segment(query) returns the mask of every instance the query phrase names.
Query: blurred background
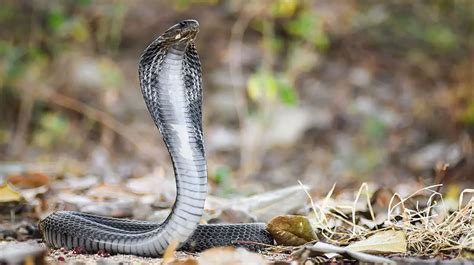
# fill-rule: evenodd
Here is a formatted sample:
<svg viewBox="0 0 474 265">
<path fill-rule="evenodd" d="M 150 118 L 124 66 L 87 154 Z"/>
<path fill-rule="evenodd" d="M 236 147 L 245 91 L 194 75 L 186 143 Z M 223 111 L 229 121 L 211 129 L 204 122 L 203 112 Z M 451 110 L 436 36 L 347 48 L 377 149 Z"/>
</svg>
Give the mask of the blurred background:
<svg viewBox="0 0 474 265">
<path fill-rule="evenodd" d="M 329 0 L 307 1 L 288 0 L 262 1 L 224 0 L 134 1 L 46 0 L 26 1 L 3 0 L 0 10 L 0 175 L 5 176 L 20 171 L 38 171 L 62 178 L 95 174 L 105 184 L 120 184 L 156 171 L 172 180 L 172 170 L 166 149 L 146 109 L 140 92 L 137 71 L 138 58 L 147 45 L 169 27 L 183 19 L 194 18 L 201 24 L 196 45 L 203 65 L 205 142 L 212 193 L 222 196 L 253 193 L 296 184 L 298 180 L 315 188 L 316 193 L 325 194 L 335 182 L 340 187 L 357 187 L 363 182 L 373 182 L 380 186 L 414 182 L 426 185 L 442 182 L 465 186 L 472 185 L 474 173 L 473 137 L 474 133 L 474 2 L 470 0 L 443 0 L 421 1 Z"/>
</svg>

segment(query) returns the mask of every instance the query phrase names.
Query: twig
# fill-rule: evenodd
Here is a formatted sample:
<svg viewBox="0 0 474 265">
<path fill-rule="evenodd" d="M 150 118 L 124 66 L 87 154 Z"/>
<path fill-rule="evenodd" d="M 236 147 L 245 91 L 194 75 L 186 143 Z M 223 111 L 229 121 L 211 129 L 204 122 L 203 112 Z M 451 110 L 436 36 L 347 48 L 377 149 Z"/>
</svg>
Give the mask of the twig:
<svg viewBox="0 0 474 265">
<path fill-rule="evenodd" d="M 96 109 L 77 100 L 73 98 L 63 95 L 51 90 L 46 90 L 48 91 L 39 95 L 39 99 L 49 102 L 62 107 L 68 109 L 81 113 L 86 116 L 90 119 L 98 122 L 110 129 L 122 137 L 134 146 L 137 150 L 141 150 L 139 146 L 134 139 L 138 139 L 131 131 L 127 130 L 127 126 L 114 118 L 109 114 L 103 111 Z"/>
<path fill-rule="evenodd" d="M 367 183 L 364 182 L 360 187 L 355 199 L 353 203 L 352 210 L 353 231 L 354 235 L 356 231 L 355 217 L 356 219 L 356 204 L 358 201 L 362 192 L 362 188 L 363 190 L 365 187 L 366 192 L 367 204 L 371 217 L 373 222 L 376 223 L 375 215 L 374 214 L 370 200 L 369 192 Z"/>
<path fill-rule="evenodd" d="M 459 210 L 461 210 L 462 202 L 464 198 L 464 194 L 466 193 L 470 193 L 474 195 L 474 189 L 464 189 L 461 193 L 459 197 Z M 468 207 L 470 202 L 471 203 L 474 205 L 474 196 L 467 204 Z"/>
<path fill-rule="evenodd" d="M 32 93 L 27 92 L 23 92 L 21 97 L 21 101 L 20 110 L 17 123 L 18 125 L 15 132 L 15 135 L 10 147 L 10 152 L 13 157 L 23 156 L 22 155 L 24 151 L 26 140 L 26 136 L 31 118 L 34 101 Z"/>
<path fill-rule="evenodd" d="M 246 175 L 243 169 L 244 161 L 247 155 L 244 146 L 245 136 L 244 134 L 246 109 L 248 109 L 248 105 L 245 92 L 239 85 L 239 80 L 243 80 L 243 74 L 241 58 L 244 33 L 252 19 L 260 13 L 261 8 L 256 8 L 252 5 L 244 5 L 244 7 L 241 11 L 236 21 L 231 28 L 231 34 L 229 44 L 228 51 L 231 56 L 229 58 L 229 71 L 232 88 L 235 100 L 235 108 L 239 124 L 241 147 L 239 157 L 240 165 L 239 163 L 238 175 Z"/>
<path fill-rule="evenodd" d="M 430 189 L 435 188 L 439 186 L 442 186 L 442 184 L 435 184 L 437 185 L 432 185 L 418 190 L 413 193 L 407 197 L 402 199 L 401 197 L 399 202 L 391 208 L 389 206 L 389 216 L 391 216 L 391 212 L 398 206 L 414 196 L 423 191 L 424 191 L 428 190 L 433 191 Z"/>
</svg>

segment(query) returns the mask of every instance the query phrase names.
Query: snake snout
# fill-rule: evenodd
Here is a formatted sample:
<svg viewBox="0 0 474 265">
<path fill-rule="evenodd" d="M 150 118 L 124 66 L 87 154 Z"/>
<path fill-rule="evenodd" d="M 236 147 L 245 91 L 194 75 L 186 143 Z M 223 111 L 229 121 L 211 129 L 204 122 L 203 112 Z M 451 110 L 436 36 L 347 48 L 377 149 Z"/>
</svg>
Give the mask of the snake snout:
<svg viewBox="0 0 474 265">
<path fill-rule="evenodd" d="M 188 19 L 180 22 L 174 25 L 167 30 L 166 31 L 162 36 L 165 39 L 172 42 L 189 42 L 194 40 L 199 30 L 199 24 L 196 20 L 192 19 Z"/>
<path fill-rule="evenodd" d="M 186 19 L 188 20 L 184 20 L 180 22 L 179 21 L 179 25 L 184 29 L 193 29 L 197 30 L 199 28 L 199 24 L 197 20 L 191 19 Z"/>
</svg>

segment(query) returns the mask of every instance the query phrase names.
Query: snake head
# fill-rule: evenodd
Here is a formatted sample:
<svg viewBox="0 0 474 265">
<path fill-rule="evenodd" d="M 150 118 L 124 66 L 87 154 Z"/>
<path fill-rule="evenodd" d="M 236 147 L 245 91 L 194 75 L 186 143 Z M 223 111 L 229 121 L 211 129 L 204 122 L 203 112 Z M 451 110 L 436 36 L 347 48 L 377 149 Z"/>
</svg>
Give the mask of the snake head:
<svg viewBox="0 0 474 265">
<path fill-rule="evenodd" d="M 196 20 L 188 19 L 189 20 L 184 20 L 174 25 L 164 32 L 161 37 L 167 41 L 173 43 L 181 42 L 188 43 L 194 41 L 195 38 L 199 30 L 199 24 Z"/>
</svg>

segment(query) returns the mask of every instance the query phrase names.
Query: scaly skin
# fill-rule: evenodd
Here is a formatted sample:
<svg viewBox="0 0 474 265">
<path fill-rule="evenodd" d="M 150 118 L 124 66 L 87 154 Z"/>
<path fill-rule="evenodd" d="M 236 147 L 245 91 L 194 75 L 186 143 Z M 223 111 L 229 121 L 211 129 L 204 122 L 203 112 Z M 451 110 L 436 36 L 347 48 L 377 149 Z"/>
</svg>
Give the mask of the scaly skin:
<svg viewBox="0 0 474 265">
<path fill-rule="evenodd" d="M 205 199 L 207 194 L 207 168 L 203 142 L 202 121 L 202 79 L 200 62 L 194 43 L 199 26 L 196 20 L 185 20 L 170 28 L 149 45 L 141 56 L 139 67 L 139 77 L 143 96 L 148 109 L 162 136 L 171 158 L 175 174 L 177 193 L 176 201 L 168 218 L 162 223 L 156 223 L 104 217 L 75 212 L 55 212 L 40 222 L 39 227 L 47 244 L 54 248 L 65 247 L 71 249 L 77 247 L 92 253 L 101 250 L 111 253 L 120 253 L 156 257 L 161 255 L 171 242 L 176 241 L 183 250 L 198 251 L 217 246 L 235 245 L 235 241 L 248 241 L 273 245 L 273 240 L 265 228 L 265 224 L 198 225 L 203 213 Z"/>
</svg>

